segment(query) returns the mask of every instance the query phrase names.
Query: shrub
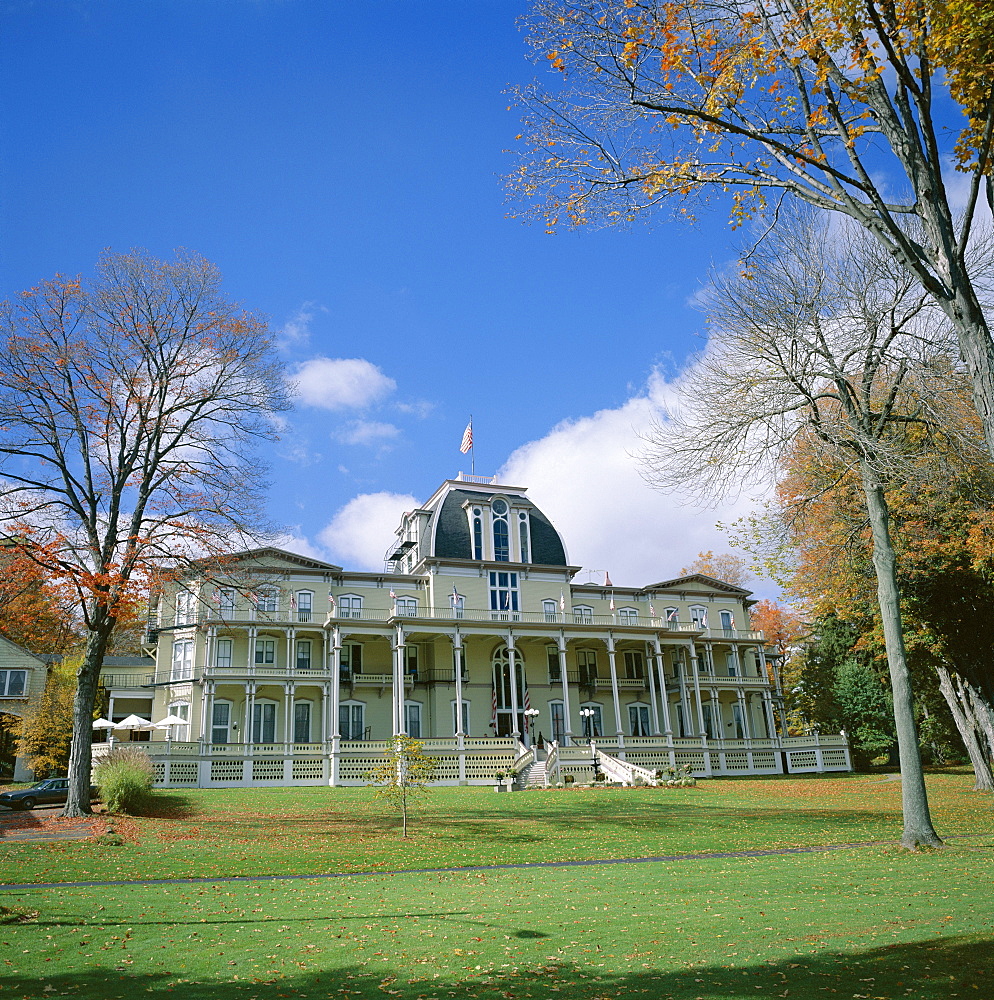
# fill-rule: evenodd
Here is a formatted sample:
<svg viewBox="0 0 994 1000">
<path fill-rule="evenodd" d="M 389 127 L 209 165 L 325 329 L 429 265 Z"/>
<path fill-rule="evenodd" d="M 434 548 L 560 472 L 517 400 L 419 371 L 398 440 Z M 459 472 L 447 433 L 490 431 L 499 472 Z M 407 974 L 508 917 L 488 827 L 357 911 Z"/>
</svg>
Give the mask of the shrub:
<svg viewBox="0 0 994 1000">
<path fill-rule="evenodd" d="M 95 770 L 95 780 L 107 809 L 112 812 L 134 813 L 140 811 L 151 799 L 154 770 L 152 762 L 146 753 L 137 747 L 121 747 L 115 749 L 99 761 Z"/>
</svg>

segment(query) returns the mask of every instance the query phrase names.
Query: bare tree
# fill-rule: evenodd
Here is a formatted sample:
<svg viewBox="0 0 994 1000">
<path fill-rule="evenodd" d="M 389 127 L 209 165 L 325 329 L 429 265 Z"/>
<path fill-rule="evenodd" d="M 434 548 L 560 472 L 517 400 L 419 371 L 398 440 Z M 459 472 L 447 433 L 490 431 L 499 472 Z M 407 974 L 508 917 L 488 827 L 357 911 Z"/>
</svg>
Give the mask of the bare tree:
<svg viewBox="0 0 994 1000">
<path fill-rule="evenodd" d="M 118 623 L 152 572 L 232 549 L 261 526 L 264 479 L 252 444 L 274 437 L 274 414 L 289 405 L 281 370 L 269 342 L 266 323 L 228 301 L 221 291 L 218 269 L 198 256 L 182 253 L 169 263 L 138 253 L 102 257 L 93 286 L 59 276 L 3 304 L 0 322 L 0 466 L 5 476 L 2 517 L 28 557 L 77 598 L 87 635 L 74 704 L 68 816 L 89 813 L 92 718 L 100 666 Z"/>
<path fill-rule="evenodd" d="M 537 198 L 548 225 L 626 223 L 668 203 L 685 211 L 694 196 L 725 192 L 733 198 L 732 219 L 737 223 L 764 203 L 765 197 L 793 197 L 856 221 L 919 282 L 955 329 L 990 452 L 994 455 L 994 343 L 968 250 L 983 193 L 992 204 L 994 10 L 988 0 L 692 0 L 535 0 L 528 24 L 535 57 L 562 72 L 562 85 L 523 89 L 526 154 L 511 183 L 517 194 Z M 964 185 L 949 182 L 953 169 L 962 171 Z"/>
<path fill-rule="evenodd" d="M 914 467 L 904 457 L 921 445 L 968 447 L 970 442 L 952 438 L 955 385 L 962 379 L 949 363 L 950 340 L 945 344 L 929 298 L 912 276 L 889 259 L 881 260 L 873 240 L 853 226 L 835 234 L 810 219 L 776 229 L 741 272 L 717 278 L 708 296 L 712 336 L 702 357 L 691 367 L 682 388 L 683 408 L 651 432 L 646 455 L 648 477 L 658 488 L 692 490 L 707 500 L 739 486 L 753 474 L 766 474 L 805 438 L 817 457 L 820 448 L 833 465 L 858 473 L 872 536 L 872 557 L 894 702 L 902 777 L 905 846 L 941 843 L 930 820 L 914 721 L 912 691 L 903 638 L 895 556 L 884 489 L 890 478 Z"/>
</svg>

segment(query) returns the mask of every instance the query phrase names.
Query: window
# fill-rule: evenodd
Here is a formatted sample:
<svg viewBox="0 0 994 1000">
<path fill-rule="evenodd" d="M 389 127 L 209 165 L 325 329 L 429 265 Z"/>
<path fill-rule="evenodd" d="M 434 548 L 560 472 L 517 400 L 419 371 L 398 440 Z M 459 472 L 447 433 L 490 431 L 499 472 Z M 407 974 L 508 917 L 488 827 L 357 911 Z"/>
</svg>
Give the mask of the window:
<svg viewBox="0 0 994 1000">
<path fill-rule="evenodd" d="M 0 697 L 7 698 L 25 697 L 27 685 L 27 670 L 0 670 Z"/>
<path fill-rule="evenodd" d="M 271 614 L 277 613 L 279 608 L 279 592 L 274 588 L 265 588 L 259 590 L 256 595 L 256 606 L 259 612 Z"/>
<path fill-rule="evenodd" d="M 726 663 L 727 673 L 729 677 L 737 677 L 739 674 L 737 658 L 734 650 L 731 650 L 726 653 Z"/>
<path fill-rule="evenodd" d="M 174 625 L 179 626 L 192 624 L 196 621 L 195 606 L 195 598 L 193 593 L 185 589 L 179 589 L 175 596 L 175 612 Z"/>
<path fill-rule="evenodd" d="M 250 742 L 257 744 L 271 744 L 275 742 L 276 736 L 276 703 L 268 701 L 256 701 L 252 708 L 252 737 Z"/>
<path fill-rule="evenodd" d="M 497 498 L 491 503 L 493 546 L 493 557 L 495 561 L 510 561 L 510 546 L 508 516 L 509 509 L 507 503 L 503 499 Z"/>
<path fill-rule="evenodd" d="M 705 704 L 701 706 L 704 720 L 704 725 L 706 736 L 713 738 L 717 738 L 717 733 L 715 730 L 715 722 L 712 704 Z"/>
<path fill-rule="evenodd" d="M 306 701 L 296 701 L 294 705 L 293 730 L 293 742 L 298 744 L 311 742 L 311 703 Z"/>
<path fill-rule="evenodd" d="M 525 563 L 530 562 L 530 530 L 529 515 L 523 512 L 518 514 L 520 558 L 520 562 Z"/>
<path fill-rule="evenodd" d="M 418 599 L 410 597 L 398 597 L 396 600 L 396 614 L 400 616 L 405 616 L 416 617 L 418 612 Z"/>
<path fill-rule="evenodd" d="M 341 738 L 347 740 L 360 740 L 365 738 L 364 721 L 364 704 L 357 702 L 342 702 L 339 709 L 339 725 Z"/>
<path fill-rule="evenodd" d="M 489 573 L 490 591 L 490 601 L 491 619 L 496 620 L 519 620 L 518 589 L 518 573 L 499 571 Z"/>
<path fill-rule="evenodd" d="M 190 639 L 173 642 L 173 650 L 171 674 L 170 679 L 174 681 L 192 679 L 193 673 L 193 660 L 194 642 Z"/>
<path fill-rule="evenodd" d="M 184 720 L 184 725 L 178 724 L 170 727 L 170 738 L 180 742 L 185 742 L 189 741 L 190 735 L 190 728 L 189 724 L 190 714 L 190 707 L 189 703 L 181 702 L 173 703 L 168 706 L 168 714 Z"/>
<path fill-rule="evenodd" d="M 675 628 L 679 623 L 679 612 L 677 608 L 673 607 L 664 608 L 664 620 L 669 628 Z"/>
<path fill-rule="evenodd" d="M 706 629 L 708 626 L 707 609 L 701 606 L 692 606 L 689 610 L 691 620 L 696 629 Z"/>
<path fill-rule="evenodd" d="M 462 706 L 462 731 L 463 735 L 469 735 L 470 707 L 470 702 L 463 699 Z M 457 728 L 456 701 L 451 701 L 453 729 L 454 733 Z"/>
<path fill-rule="evenodd" d="M 346 618 L 362 618 L 362 613 L 363 601 L 362 597 L 354 595 L 343 595 L 338 600 L 339 616 Z"/>
<path fill-rule="evenodd" d="M 311 670 L 311 649 L 312 645 L 311 640 L 298 640 L 296 643 L 296 669 L 300 671 L 307 671 Z"/>
<path fill-rule="evenodd" d="M 215 655 L 215 666 L 218 668 L 231 668 L 232 664 L 232 656 L 233 640 L 229 638 L 220 638 L 216 640 Z"/>
<path fill-rule="evenodd" d="M 474 558 L 478 560 L 483 560 L 483 543 L 482 520 L 482 512 L 480 508 L 473 508 L 473 544 Z"/>
<path fill-rule="evenodd" d="M 405 674 L 417 678 L 419 663 L 419 647 L 415 644 L 408 643 L 404 647 Z"/>
<path fill-rule="evenodd" d="M 720 619 L 721 627 L 725 636 L 730 637 L 734 636 L 734 621 L 732 613 L 726 610 L 722 610 L 720 613 Z"/>
<path fill-rule="evenodd" d="M 342 645 L 340 653 L 340 670 L 343 675 L 358 674 L 362 672 L 362 648 L 361 644 L 348 643 Z"/>
<path fill-rule="evenodd" d="M 546 622 L 556 622 L 558 619 L 558 605 L 556 601 L 552 599 L 547 599 L 542 602 L 543 614 Z"/>
<path fill-rule="evenodd" d="M 602 715 L 602 709 L 599 704 L 589 703 L 581 706 L 581 715 L 584 739 L 591 739 L 603 736 Z"/>
<path fill-rule="evenodd" d="M 223 701 L 214 701 L 212 712 L 211 740 L 212 744 L 227 744 L 230 740 L 230 735 L 232 708 L 231 703 Z"/>
<path fill-rule="evenodd" d="M 677 716 L 677 726 L 679 735 L 684 738 L 688 736 L 684 714 L 684 707 L 682 702 L 678 702 L 675 707 Z"/>
<path fill-rule="evenodd" d="M 639 616 L 637 608 L 626 607 L 618 610 L 619 623 L 624 624 L 637 625 Z"/>
<path fill-rule="evenodd" d="M 421 704 L 416 702 L 405 702 L 404 709 L 405 727 L 407 735 L 415 739 L 420 739 L 422 730 L 421 727 Z"/>
<path fill-rule="evenodd" d="M 233 617 L 235 605 L 235 593 L 233 589 L 227 588 L 222 588 L 217 593 L 217 600 L 219 617 L 226 619 Z"/>
<path fill-rule="evenodd" d="M 313 601 L 313 593 L 308 591 L 301 591 L 296 594 L 296 618 L 298 622 L 310 622 L 312 619 Z"/>
<path fill-rule="evenodd" d="M 593 610 L 591 606 L 574 606 L 572 610 L 574 622 L 580 624 L 592 624 L 593 618 Z"/>
<path fill-rule="evenodd" d="M 732 724 L 736 739 L 745 739 L 744 720 L 741 705 L 737 703 L 732 705 Z"/>
<path fill-rule="evenodd" d="M 630 735 L 634 737 L 646 737 L 650 735 L 649 722 L 649 707 L 645 705 L 634 704 L 628 706 L 630 727 Z"/>
<path fill-rule="evenodd" d="M 597 678 L 597 668 L 596 651 L 592 649 L 580 649 L 576 652 L 579 674 L 579 684 L 592 686 Z"/>
<path fill-rule="evenodd" d="M 255 664 L 266 664 L 270 665 L 275 663 L 275 640 L 271 639 L 257 639 L 255 643 Z"/>
<path fill-rule="evenodd" d="M 642 652 L 638 650 L 629 650 L 625 649 L 623 653 L 625 672 L 626 677 L 630 679 L 641 679 L 645 677 L 644 664 L 644 657 Z"/>
<path fill-rule="evenodd" d="M 549 703 L 551 718 L 551 722 L 552 740 L 562 745 L 565 737 L 565 716 L 563 703 L 560 701 L 554 701 Z"/>
<path fill-rule="evenodd" d="M 550 683 L 561 683 L 561 673 L 558 647 L 549 645 L 547 649 L 548 675 Z"/>
</svg>

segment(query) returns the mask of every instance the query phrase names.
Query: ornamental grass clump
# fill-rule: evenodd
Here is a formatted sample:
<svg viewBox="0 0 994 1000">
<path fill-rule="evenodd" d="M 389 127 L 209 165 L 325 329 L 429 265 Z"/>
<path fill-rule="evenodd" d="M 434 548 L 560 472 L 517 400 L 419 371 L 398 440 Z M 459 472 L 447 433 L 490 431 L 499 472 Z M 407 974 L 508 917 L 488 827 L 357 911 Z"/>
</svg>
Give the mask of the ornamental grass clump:
<svg viewBox="0 0 994 1000">
<path fill-rule="evenodd" d="M 154 777 L 154 768 L 151 760 L 145 752 L 137 747 L 121 747 L 113 750 L 97 764 L 94 777 L 102 798 L 108 811 L 118 813 L 137 813 L 147 806 L 152 796 L 152 788 Z"/>
</svg>

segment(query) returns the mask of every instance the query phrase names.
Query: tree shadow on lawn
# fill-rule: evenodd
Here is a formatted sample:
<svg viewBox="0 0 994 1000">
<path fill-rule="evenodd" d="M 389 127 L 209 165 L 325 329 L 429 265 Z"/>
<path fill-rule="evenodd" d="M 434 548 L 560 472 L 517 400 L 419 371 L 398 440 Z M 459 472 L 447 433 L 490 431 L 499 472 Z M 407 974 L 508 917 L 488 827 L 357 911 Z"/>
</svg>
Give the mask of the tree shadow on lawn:
<svg viewBox="0 0 994 1000">
<path fill-rule="evenodd" d="M 944 1000 L 952 995 L 984 997 L 994 939 L 976 935 L 890 945 L 864 951 L 823 951 L 813 955 L 798 954 L 773 962 L 754 965 L 684 964 L 679 968 L 616 972 L 608 968 L 609 957 L 601 953 L 591 956 L 603 963 L 553 960 L 531 967 L 524 964 L 497 969 L 465 967 L 470 975 L 451 983 L 445 970 L 435 979 L 424 964 L 395 967 L 378 962 L 375 974 L 366 966 L 356 965 L 324 971 L 317 967 L 290 975 L 263 962 L 218 961 L 218 977 L 191 981 L 181 972 L 132 973 L 110 960 L 106 968 L 82 973 L 55 973 L 42 977 L 11 974 L 1 979 L 6 992 L 28 1000 L 61 994 L 97 1000 L 135 994 L 181 995 L 188 1000 L 267 1000 L 286 997 L 312 998 L 347 997 L 356 1000 L 381 1000 L 386 995 L 406 1000 L 505 1000 L 509 997 L 545 997 L 558 994 L 571 1000 L 602 1000 L 643 995 L 655 1000 L 741 1000 L 758 997 L 787 997 L 791 1000 L 821 1000 L 832 994 L 872 998 L 913 996 L 917 1000 Z M 320 956 L 308 956 L 307 960 L 316 967 Z M 642 953 L 628 960 L 650 957 Z"/>
</svg>

